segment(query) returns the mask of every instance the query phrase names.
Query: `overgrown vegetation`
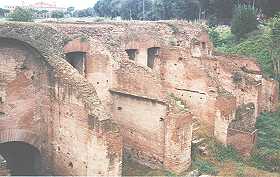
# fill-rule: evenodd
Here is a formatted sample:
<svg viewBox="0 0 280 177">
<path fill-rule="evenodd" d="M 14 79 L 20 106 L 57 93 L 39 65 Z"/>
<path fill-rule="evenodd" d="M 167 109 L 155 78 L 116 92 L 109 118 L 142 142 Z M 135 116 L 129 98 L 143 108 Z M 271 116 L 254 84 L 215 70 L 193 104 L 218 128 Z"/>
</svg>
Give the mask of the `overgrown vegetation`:
<svg viewBox="0 0 280 177">
<path fill-rule="evenodd" d="M 221 144 L 212 138 L 206 137 L 206 143 L 208 146 L 208 153 L 205 155 L 201 154 L 198 149 L 198 145 L 192 146 L 192 153 L 193 165 L 192 169 L 198 169 L 200 173 L 205 174 L 213 175 L 230 176 L 241 176 L 239 177 L 256 175 L 261 176 L 280 176 L 280 111 L 275 113 L 263 113 L 257 120 L 256 128 L 258 129 L 257 143 L 255 146 L 251 156 L 246 158 L 241 156 L 233 147 L 229 146 L 225 146 Z M 230 169 L 227 168 L 230 166 Z"/>
<path fill-rule="evenodd" d="M 208 161 L 200 159 L 198 159 L 193 162 L 193 166 L 198 169 L 198 170 L 201 174 L 205 174 L 216 175 L 218 174 L 218 170 L 216 166 L 214 166 L 216 165 Z"/>
<path fill-rule="evenodd" d="M 256 126 L 258 130 L 258 138 L 256 147 L 251 158 L 251 165 L 261 169 L 273 172 L 277 172 L 280 173 L 280 111 L 276 113 L 265 113 L 261 115 L 257 122 Z"/>
<path fill-rule="evenodd" d="M 32 9 L 28 9 L 17 7 L 13 12 L 9 14 L 8 18 L 10 21 L 14 21 L 29 22 L 33 21 L 34 17 L 33 18 L 33 13 Z"/>
<path fill-rule="evenodd" d="M 258 62 L 262 67 L 262 69 L 267 76 L 272 77 L 278 80 L 280 79 L 280 19 L 279 15 L 264 22 L 258 26 L 259 29 L 243 35 L 239 36 L 238 37 L 231 32 L 230 27 L 225 26 L 209 27 L 208 29 L 210 37 L 212 40 L 217 51 L 230 54 L 236 54 L 256 58 Z M 243 29 L 246 25 L 245 20 L 237 27 Z"/>
</svg>

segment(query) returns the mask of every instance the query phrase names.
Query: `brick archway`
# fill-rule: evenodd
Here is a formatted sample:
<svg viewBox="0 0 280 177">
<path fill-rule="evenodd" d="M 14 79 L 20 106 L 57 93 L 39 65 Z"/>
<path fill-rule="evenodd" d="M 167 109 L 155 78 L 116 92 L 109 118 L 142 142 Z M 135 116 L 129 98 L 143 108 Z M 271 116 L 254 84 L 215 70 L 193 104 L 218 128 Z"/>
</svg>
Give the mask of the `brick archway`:
<svg viewBox="0 0 280 177">
<path fill-rule="evenodd" d="M 1 143 L 16 142 L 23 142 L 33 146 L 39 150 L 40 152 L 41 148 L 41 140 L 40 136 L 27 130 L 21 129 L 3 129 L 5 130 L 0 130 L 0 145 Z"/>
<path fill-rule="evenodd" d="M 105 120 L 111 119 L 111 115 L 106 112 L 98 97 L 94 86 L 90 83 L 76 70 L 65 60 L 64 53 L 64 47 L 67 42 L 71 40 L 63 34 L 53 28 L 47 26 L 36 24 L 36 25 L 29 23 L 21 24 L 23 23 L 0 23 L 0 38 L 3 38 L 17 40 L 26 44 L 37 50 L 44 59 L 53 69 L 53 70 L 57 75 L 60 81 L 70 85 L 74 85 L 78 92 L 79 96 L 83 101 L 85 105 L 89 110 L 89 114 L 97 117 L 100 121 Z"/>
</svg>

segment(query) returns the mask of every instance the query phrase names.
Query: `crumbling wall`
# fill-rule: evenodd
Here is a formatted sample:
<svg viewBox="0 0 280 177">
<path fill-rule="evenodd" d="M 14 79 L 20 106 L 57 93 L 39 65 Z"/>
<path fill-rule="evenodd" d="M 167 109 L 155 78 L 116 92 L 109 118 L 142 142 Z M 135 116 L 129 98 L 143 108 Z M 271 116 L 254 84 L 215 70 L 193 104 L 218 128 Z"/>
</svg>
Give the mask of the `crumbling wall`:
<svg viewBox="0 0 280 177">
<path fill-rule="evenodd" d="M 19 72 L 9 77 L 16 76 L 18 81 L 12 84 L 13 87 L 12 92 L 8 92 L 4 100 L 9 100 L 11 96 L 22 107 L 18 111 L 22 112 L 26 119 L 22 120 L 14 116 L 18 124 L 3 122 L 3 127 L 8 129 L 18 125 L 22 128 L 32 131 L 32 126 L 36 127 L 36 132 L 40 138 L 36 145 L 40 147 L 43 158 L 45 172 L 42 174 L 83 175 L 121 175 L 122 149 L 122 141 L 119 135 L 118 126 L 112 122 L 109 114 L 105 112 L 103 107 L 96 94 L 94 87 L 64 59 L 63 50 L 64 44 L 68 38 L 51 28 L 42 25 L 9 23 L 2 23 L 0 30 L 0 37 L 17 39 L 24 42 L 24 46 L 35 47 L 39 57 L 33 58 L 29 50 L 22 52 L 19 57 L 17 51 L 4 56 L 4 61 L 7 61 L 11 56 L 15 56 L 22 60 L 29 57 L 34 63 L 41 62 L 45 63 L 42 67 L 34 68 L 23 73 Z M 4 63 L 5 70 L 14 68 L 18 71 L 26 69 L 24 65 L 19 65 L 19 67 L 14 67 L 15 63 L 11 62 L 11 65 Z M 36 107 L 34 115 L 38 115 L 42 114 L 42 117 L 32 117 L 32 112 Z M 31 105 L 32 111 L 25 112 Z M 19 100 L 25 100 L 29 103 L 22 103 Z M 40 102 L 35 100 L 39 97 Z M 77 145 L 83 148 L 77 148 L 76 145 Z M 3 94 L 3 88 L 0 93 Z M 17 100 L 17 96 L 21 99 Z M 35 85 L 32 89 L 32 84 Z"/>
<path fill-rule="evenodd" d="M 164 167 L 178 174 L 187 171 L 191 164 L 191 154 L 192 132 L 192 115 L 189 111 L 187 106 L 184 101 L 178 98 L 173 95 L 169 96 L 169 102 L 168 111 L 166 117 L 164 121 L 165 125 L 165 139 L 164 162 Z"/>
<path fill-rule="evenodd" d="M 16 141 L 18 137 L 12 137 L 15 135 L 21 136 L 26 141 L 37 148 L 42 153 L 42 169 L 41 173 L 44 174 L 49 173 L 49 169 L 50 164 L 47 153 L 47 149 L 48 135 L 47 137 L 48 127 L 44 125 L 48 120 L 50 116 L 50 109 L 49 111 L 50 100 L 48 97 L 48 68 L 46 63 L 42 59 L 38 52 L 31 48 L 23 45 L 20 41 L 6 39 L 0 38 L 0 85 L 1 91 L 0 96 L 1 100 L 0 107 L 1 116 L 0 121 L 0 128 L 1 132 L 10 132 L 10 134 L 5 134 L 0 141 L 1 142 L 12 140 Z M 34 142 L 23 137 L 26 134 L 31 134 L 30 139 L 34 136 L 39 137 L 35 139 L 39 142 Z M 17 132 L 19 133 L 12 133 Z"/>
<path fill-rule="evenodd" d="M 162 79 L 163 81 L 164 89 L 174 94 L 185 101 L 189 109 L 192 113 L 195 119 L 199 120 L 205 125 L 206 131 L 210 134 L 214 134 L 214 120 L 216 112 L 215 108 L 215 104 L 217 92 L 216 83 L 212 81 L 212 79 L 208 77 L 208 73 L 205 71 L 205 67 L 201 64 L 201 60 L 198 58 L 192 58 L 190 52 L 190 48 L 183 48 L 183 45 L 178 47 L 174 47 L 170 49 L 166 48 L 162 49 L 161 56 L 161 70 L 160 70 Z"/>
<path fill-rule="evenodd" d="M 69 175 L 73 176 L 78 175 L 82 175 L 86 176 L 95 175 L 108 176 L 121 174 L 122 150 L 122 140 L 118 133 L 119 130 L 117 125 L 112 124 L 111 120 L 100 121 L 93 116 L 89 115 L 82 102 L 77 96 L 77 90 L 69 85 L 65 84 L 59 80 L 54 79 L 53 86 L 52 85 L 53 91 L 51 96 L 52 100 L 52 109 L 54 120 L 52 120 L 52 125 L 53 130 L 51 136 L 54 147 L 53 158 L 53 166 L 54 174 L 63 175 Z"/>
<path fill-rule="evenodd" d="M 119 92 L 112 91 L 113 97 L 113 105 L 112 110 L 113 116 L 116 121 L 121 126 L 121 130 L 124 141 L 125 147 L 125 156 L 134 159 L 143 164 L 155 168 L 162 168 L 164 159 L 164 134 L 165 132 L 164 128 L 164 124 L 167 108 L 165 104 L 159 101 L 141 97 L 135 95 L 131 95 Z"/>
<path fill-rule="evenodd" d="M 227 92 L 224 90 L 220 90 L 219 92 L 219 96 L 217 97 L 216 108 L 215 126 L 214 129 L 214 136 L 222 143 L 226 145 L 227 144 L 228 132 L 229 124 L 235 119 L 236 111 L 236 98 L 228 92 Z"/>
<path fill-rule="evenodd" d="M 259 111 L 262 112 L 276 112 L 279 107 L 278 101 L 279 99 L 279 83 L 276 81 L 272 79 L 267 79 L 263 78 L 262 80 L 262 84 L 261 95 L 259 101 Z"/>
<path fill-rule="evenodd" d="M 194 119 L 198 119 L 207 126 L 207 134 L 215 136 L 223 143 L 233 145 L 247 152 L 255 141 L 249 141 L 248 145 L 237 141 L 239 137 L 243 136 L 244 141 L 251 137 L 251 131 L 240 132 L 248 129 L 253 130 L 257 115 L 263 110 L 275 110 L 277 103 L 277 83 L 264 80 L 259 66 L 254 60 L 235 56 L 212 56 L 213 47 L 205 31 L 198 27 L 181 21 L 173 22 L 110 22 L 86 24 L 28 24 L 23 25 L 15 23 L 0 24 L 0 36 L 18 39 L 23 41 L 37 49 L 53 71 L 52 80 L 51 91 L 53 123 L 51 119 L 48 128 L 55 127 L 55 130 L 47 133 L 53 138 L 55 152 L 49 150 L 49 154 L 53 154 L 55 158 L 56 170 L 70 175 L 83 174 L 119 175 L 121 141 L 118 132 L 114 132 L 114 124 L 111 120 L 111 115 L 122 127 L 120 131 L 124 135 L 126 149 L 134 158 L 147 165 L 154 167 L 164 166 L 172 171 L 179 172 L 188 167 L 190 160 L 190 137 L 192 136 L 190 122 L 191 114 L 174 111 L 164 100 L 170 93 L 185 102 Z M 64 58 L 64 53 L 84 52 L 86 56 L 84 76 L 76 71 Z M 236 116 L 240 107 L 251 103 L 255 110 L 250 112 L 250 116 L 243 116 L 238 120 Z M 153 67 L 148 67 L 148 49 L 154 47 L 159 48 Z M 126 50 L 135 48 L 138 52 L 135 61 L 130 60 Z M 81 148 L 69 147 L 73 138 Z M 0 94 L 6 95 L 2 88 Z"/>
</svg>

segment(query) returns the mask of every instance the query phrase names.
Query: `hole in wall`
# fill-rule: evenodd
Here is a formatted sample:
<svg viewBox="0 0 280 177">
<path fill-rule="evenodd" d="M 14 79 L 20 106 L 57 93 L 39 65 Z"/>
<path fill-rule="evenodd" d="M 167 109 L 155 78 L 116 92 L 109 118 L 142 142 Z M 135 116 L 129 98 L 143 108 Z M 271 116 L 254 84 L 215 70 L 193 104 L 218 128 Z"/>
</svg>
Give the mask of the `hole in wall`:
<svg viewBox="0 0 280 177">
<path fill-rule="evenodd" d="M 5 113 L 4 112 L 0 112 L 0 117 L 5 115 Z"/>
<path fill-rule="evenodd" d="M 128 49 L 126 50 L 125 50 L 128 56 L 129 60 L 135 61 L 137 57 L 138 52 L 139 53 L 137 49 Z"/>
<path fill-rule="evenodd" d="M 160 118 L 160 121 L 164 121 L 164 118 Z"/>
<path fill-rule="evenodd" d="M 153 69 L 156 57 L 158 57 L 160 52 L 160 48 L 158 47 L 152 47 L 154 48 L 149 48 L 147 52 L 148 57 L 147 66 L 151 68 L 152 69 Z"/>
<path fill-rule="evenodd" d="M 202 49 L 206 49 L 206 42 L 201 42 L 202 48 Z"/>
<path fill-rule="evenodd" d="M 77 70 L 78 70 L 79 73 L 83 75 L 85 74 L 85 67 L 86 53 L 82 52 L 74 52 L 70 53 L 67 53 L 66 56 L 66 60 Z"/>
<path fill-rule="evenodd" d="M 3 104 L 4 102 L 2 97 L 0 97 L 0 104 Z"/>
<path fill-rule="evenodd" d="M 97 86 L 98 85 L 101 83 L 97 82 Z"/>
<path fill-rule="evenodd" d="M 122 110 L 122 107 L 117 107 L 117 110 Z"/>
<path fill-rule="evenodd" d="M 68 167 L 73 168 L 73 163 L 71 162 L 69 162 Z"/>
</svg>

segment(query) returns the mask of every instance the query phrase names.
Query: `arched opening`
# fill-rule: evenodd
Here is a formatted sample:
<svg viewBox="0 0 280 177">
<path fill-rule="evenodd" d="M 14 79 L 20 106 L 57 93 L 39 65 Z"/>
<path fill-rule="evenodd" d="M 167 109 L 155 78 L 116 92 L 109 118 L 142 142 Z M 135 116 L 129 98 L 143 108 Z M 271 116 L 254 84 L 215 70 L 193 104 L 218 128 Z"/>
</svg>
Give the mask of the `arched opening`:
<svg viewBox="0 0 280 177">
<path fill-rule="evenodd" d="M 39 150 L 33 146 L 29 144 L 22 142 L 7 142 L 5 143 L 1 143 L 0 146 L 0 154 L 3 158 L 6 163 L 5 169 L 6 168 L 9 170 L 10 174 L 14 176 L 29 176 L 40 175 L 41 167 L 41 158 Z"/>
</svg>

